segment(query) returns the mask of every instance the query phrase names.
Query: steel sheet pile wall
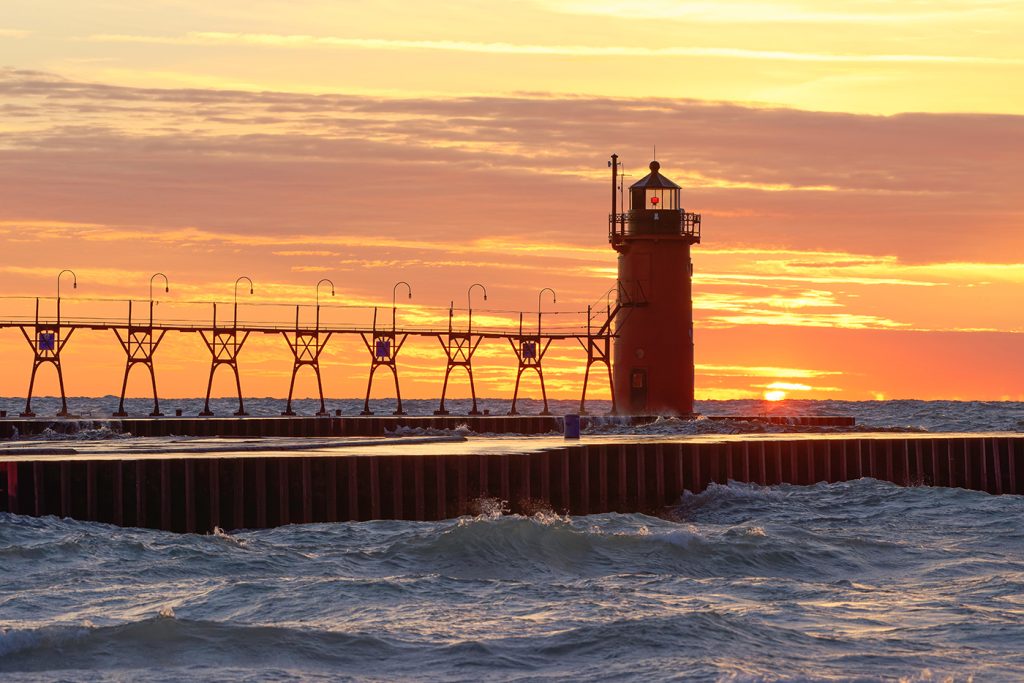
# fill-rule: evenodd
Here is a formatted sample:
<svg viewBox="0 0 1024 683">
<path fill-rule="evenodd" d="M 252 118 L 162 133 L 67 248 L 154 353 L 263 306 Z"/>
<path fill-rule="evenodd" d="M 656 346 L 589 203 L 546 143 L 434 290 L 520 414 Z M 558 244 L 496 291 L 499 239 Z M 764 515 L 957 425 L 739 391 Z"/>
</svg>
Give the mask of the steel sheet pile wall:
<svg viewBox="0 0 1024 683">
<path fill-rule="evenodd" d="M 217 526 L 227 529 L 266 527 L 295 523 L 380 519 L 432 520 L 485 511 L 506 500 L 508 512 L 530 514 L 543 509 L 576 515 L 614 511 L 665 514 L 684 490 L 702 491 L 712 482 L 742 481 L 763 484 L 808 484 L 871 477 L 900 484 L 961 487 L 997 494 L 1024 494 L 1024 436 L 961 436 L 953 437 L 762 440 L 689 443 L 635 443 L 569 446 L 528 454 L 425 456 L 345 456 L 140 459 L 134 460 L 20 460 L 0 463 L 0 510 L 37 516 L 50 515 L 183 532 L 206 532 Z"/>
</svg>

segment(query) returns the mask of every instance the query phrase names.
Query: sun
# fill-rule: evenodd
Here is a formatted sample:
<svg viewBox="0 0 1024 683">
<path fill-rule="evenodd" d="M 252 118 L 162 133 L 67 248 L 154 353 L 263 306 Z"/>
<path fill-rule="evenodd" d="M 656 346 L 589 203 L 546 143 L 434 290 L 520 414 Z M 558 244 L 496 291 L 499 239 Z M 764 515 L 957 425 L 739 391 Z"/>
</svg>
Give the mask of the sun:
<svg viewBox="0 0 1024 683">
<path fill-rule="evenodd" d="M 773 402 L 785 400 L 786 396 L 786 392 L 781 390 L 766 390 L 763 394 L 764 400 Z"/>
</svg>

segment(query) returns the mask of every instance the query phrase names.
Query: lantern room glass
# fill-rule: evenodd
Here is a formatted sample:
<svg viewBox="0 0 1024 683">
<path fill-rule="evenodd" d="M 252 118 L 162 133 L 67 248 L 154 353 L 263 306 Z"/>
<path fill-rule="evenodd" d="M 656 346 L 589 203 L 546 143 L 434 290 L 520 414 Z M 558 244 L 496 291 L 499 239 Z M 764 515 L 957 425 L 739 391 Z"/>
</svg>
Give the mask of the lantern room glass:
<svg viewBox="0 0 1024 683">
<path fill-rule="evenodd" d="M 680 190 L 677 188 L 656 188 L 644 190 L 644 207 L 630 207 L 634 209 L 641 208 L 647 210 L 677 210 L 680 204 L 679 199 Z"/>
</svg>

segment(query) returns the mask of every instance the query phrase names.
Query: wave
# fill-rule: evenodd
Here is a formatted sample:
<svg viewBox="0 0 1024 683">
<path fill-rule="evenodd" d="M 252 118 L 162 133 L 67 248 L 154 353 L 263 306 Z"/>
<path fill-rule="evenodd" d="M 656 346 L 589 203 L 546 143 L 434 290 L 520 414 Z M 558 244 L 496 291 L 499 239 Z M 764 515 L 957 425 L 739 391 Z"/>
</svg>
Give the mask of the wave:
<svg viewBox="0 0 1024 683">
<path fill-rule="evenodd" d="M 724 523 L 673 522 L 640 514 L 612 514 L 574 519 L 549 515 L 464 518 L 442 530 L 433 530 L 397 540 L 378 553 L 377 558 L 400 570 L 437 573 L 445 576 L 472 579 L 609 576 L 627 570 L 682 577 L 734 576 L 843 577 L 854 571 L 869 572 L 883 554 L 902 553 L 907 549 L 881 540 L 838 538 L 823 530 L 808 530 L 791 523 L 757 523 L 747 518 Z M 676 513 L 680 520 L 694 515 L 692 506 Z M 757 495 L 747 499 L 757 507 Z"/>
<path fill-rule="evenodd" d="M 652 680 L 684 676 L 700 680 L 777 680 L 781 660 L 785 662 L 786 677 L 807 680 L 844 678 L 871 662 L 874 679 L 949 680 L 942 672 L 958 669 L 971 651 L 936 648 L 929 652 L 916 645 L 937 634 L 930 629 L 903 629 L 899 634 L 880 639 L 871 628 L 845 639 L 795 622 L 784 623 L 768 614 L 695 602 L 688 610 L 653 608 L 642 614 L 618 613 L 604 620 L 571 620 L 564 627 L 548 631 L 491 637 L 484 635 L 430 640 L 289 625 L 236 624 L 158 616 L 113 626 L 65 625 L 34 629 L 0 630 L 0 673 L 31 679 L 51 675 L 57 678 L 142 676 L 149 680 L 179 680 L 183 678 L 254 679 L 352 676 L 395 679 L 437 677 L 460 679 L 572 676 L 589 680 Z M 1013 671 L 1012 662 L 989 661 L 976 661 L 972 670 L 998 679 Z"/>
<path fill-rule="evenodd" d="M 440 436 L 444 437 L 457 436 L 465 437 L 476 433 L 465 424 L 461 424 L 452 429 L 444 429 L 425 427 L 419 427 L 399 426 L 392 430 L 385 430 L 385 435 L 391 437 L 435 437 Z"/>
<path fill-rule="evenodd" d="M 165 610 L 151 618 L 112 626 L 76 625 L 58 625 L 32 629 L 0 629 L 0 672 L 20 672 L 66 670 L 105 670 L 111 668 L 111 661 L 118 670 L 150 670 L 157 668 L 183 666 L 181 653 L 188 651 L 190 659 L 208 668 L 243 664 L 247 668 L 278 666 L 283 662 L 301 662 L 326 668 L 378 661 L 395 656 L 402 646 L 371 634 L 353 634 L 302 628 L 235 624 L 209 621 L 181 620 Z"/>
<path fill-rule="evenodd" d="M 303 525 L 206 535 L 174 534 L 58 519 L 0 515 L 0 679 L 237 680 L 336 678 L 500 680 L 525 678 L 766 680 L 823 678 L 1013 680 L 1018 677 L 1024 632 L 1023 530 L 1024 498 L 953 489 L 906 487 L 865 479 L 812 486 L 713 485 L 700 493 L 683 493 L 668 520 L 634 513 L 565 517 L 547 511 L 531 516 L 501 515 L 502 501 L 488 500 L 488 514 L 438 522 L 383 521 Z"/>
<path fill-rule="evenodd" d="M 34 441 L 99 441 L 129 439 L 133 436 L 130 432 L 124 432 L 113 429 L 107 424 L 98 424 L 92 421 L 83 422 L 79 421 L 71 421 L 61 425 L 61 432 L 48 427 L 44 428 L 40 433 L 32 435 L 28 438 Z M 20 440 L 20 435 L 16 426 L 12 430 L 11 440 Z"/>
<path fill-rule="evenodd" d="M 719 418 L 713 419 L 703 416 L 684 418 L 659 416 L 650 423 L 639 425 L 628 424 L 628 419 L 612 417 L 590 417 L 582 432 L 589 435 L 644 435 L 667 436 L 696 435 L 788 434 L 792 433 L 809 434 L 880 432 L 891 432 L 902 433 L 927 431 L 922 427 L 866 426 L 862 425 L 813 425 L 799 424 L 795 421 L 771 422 L 754 417 L 738 418 Z"/>
<path fill-rule="evenodd" d="M 543 512 L 530 516 L 503 514 L 505 501 L 487 500 L 480 502 L 487 514 L 437 522 L 380 521 L 360 523 L 294 525 L 267 530 L 200 536 L 165 533 L 47 517 L 35 518 L 0 513 L 0 560 L 13 571 L 43 563 L 86 563 L 117 576 L 129 573 L 128 564 L 170 579 L 182 574 L 218 577 L 226 573 L 244 575 L 267 571 L 300 571 L 311 566 L 370 578 L 386 570 L 461 578 L 505 579 L 526 576 L 607 576 L 627 569 L 678 576 L 737 576 L 846 577 L 851 571 L 872 574 L 897 557 L 903 562 L 926 563 L 937 556 L 910 543 L 896 542 L 888 528 L 910 531 L 926 541 L 952 528 L 972 529 L 1005 544 L 1024 546 L 1024 532 L 1013 523 L 1024 511 L 1024 499 L 956 489 L 901 486 L 865 479 L 810 487 L 713 483 L 702 493 L 685 492 L 664 517 L 613 513 L 572 518 Z"/>
<path fill-rule="evenodd" d="M 668 674 L 671 661 L 640 667 L 615 661 L 644 651 L 651 655 L 682 642 L 692 649 L 722 638 L 753 644 L 766 636 L 781 643 L 786 638 L 761 625 L 746 623 L 733 616 L 709 610 L 676 617 L 655 616 L 614 619 L 611 623 L 581 624 L 555 633 L 524 637 L 468 638 L 445 642 L 422 642 L 386 636 L 287 626 L 243 625 L 160 616 L 112 626 L 76 625 L 49 626 L 37 629 L 0 629 L 0 671 L 6 675 L 72 672 L 121 673 L 146 672 L 146 679 L 194 677 L 202 671 L 230 672 L 235 666 L 249 671 L 313 674 L 343 671 L 356 676 L 421 676 L 426 671 L 461 672 L 463 676 L 518 671 L 538 671 L 548 667 L 569 667 L 601 679 L 645 669 L 651 674 Z"/>
</svg>

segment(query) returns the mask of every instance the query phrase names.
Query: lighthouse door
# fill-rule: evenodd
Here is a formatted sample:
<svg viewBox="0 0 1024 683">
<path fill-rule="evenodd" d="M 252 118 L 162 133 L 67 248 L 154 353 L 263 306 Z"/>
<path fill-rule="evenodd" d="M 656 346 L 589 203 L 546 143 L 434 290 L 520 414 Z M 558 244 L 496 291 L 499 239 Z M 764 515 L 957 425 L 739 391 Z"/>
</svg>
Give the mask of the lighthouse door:
<svg viewBox="0 0 1024 683">
<path fill-rule="evenodd" d="M 641 414 L 647 409 L 648 395 L 647 370 L 643 368 L 633 368 L 631 372 L 630 383 L 630 413 L 635 415 Z"/>
</svg>

